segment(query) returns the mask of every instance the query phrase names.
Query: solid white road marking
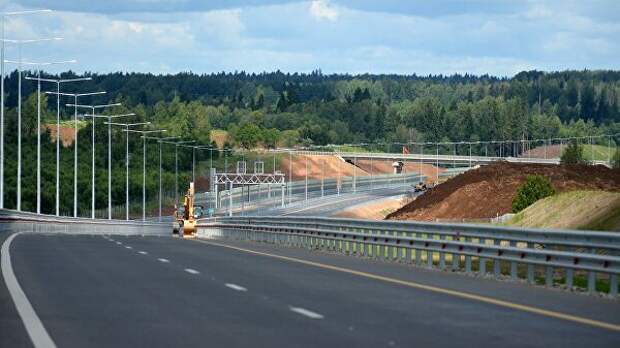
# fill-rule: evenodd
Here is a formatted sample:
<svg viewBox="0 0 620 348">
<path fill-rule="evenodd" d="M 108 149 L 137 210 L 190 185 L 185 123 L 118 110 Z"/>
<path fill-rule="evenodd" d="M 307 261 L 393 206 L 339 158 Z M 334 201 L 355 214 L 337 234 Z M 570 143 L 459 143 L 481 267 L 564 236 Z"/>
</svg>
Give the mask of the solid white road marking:
<svg viewBox="0 0 620 348">
<path fill-rule="evenodd" d="M 200 272 L 196 270 L 190 268 L 186 268 L 185 271 L 191 274 L 199 274 Z"/>
<path fill-rule="evenodd" d="M 288 308 L 292 311 L 312 319 L 322 319 L 325 317 L 322 315 L 303 308 L 299 307 L 288 306 L 290 307 Z"/>
<path fill-rule="evenodd" d="M 125 246 L 126 249 L 134 249 L 130 246 Z"/>
<path fill-rule="evenodd" d="M 247 288 L 234 284 L 230 283 L 226 283 L 225 286 L 232 289 L 237 291 L 241 291 L 243 292 L 247 291 Z"/>
<path fill-rule="evenodd" d="M 157 260 L 163 263 L 169 263 L 170 261 L 168 259 L 162 258 L 158 258 Z"/>
<path fill-rule="evenodd" d="M 28 334 L 35 348 L 39 348 L 43 347 L 55 348 L 56 346 L 46 330 L 18 282 L 12 268 L 10 256 L 10 245 L 14 238 L 22 232 L 18 232 L 8 237 L 2 245 L 0 253 L 1 257 L 0 265 L 6 286 L 25 327 Z"/>
<path fill-rule="evenodd" d="M 139 251 L 138 253 L 143 255 L 147 255 L 148 253 L 145 251 Z"/>
</svg>

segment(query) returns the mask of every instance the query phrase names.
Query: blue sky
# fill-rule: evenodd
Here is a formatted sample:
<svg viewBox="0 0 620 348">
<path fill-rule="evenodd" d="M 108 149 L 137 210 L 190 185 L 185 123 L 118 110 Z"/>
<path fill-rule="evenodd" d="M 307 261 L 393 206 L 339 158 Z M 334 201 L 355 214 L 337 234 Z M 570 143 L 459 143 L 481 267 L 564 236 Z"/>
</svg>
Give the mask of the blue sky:
<svg viewBox="0 0 620 348">
<path fill-rule="evenodd" d="M 38 8 L 53 8 L 54 13 L 10 18 L 6 25 L 6 37 L 23 39 L 53 36 L 66 38 L 60 42 L 24 45 L 23 57 L 37 61 L 79 59 L 71 68 L 78 71 L 134 71 L 160 73 L 191 71 L 199 73 L 242 70 L 253 72 L 269 71 L 308 72 L 319 68 L 325 73 L 362 73 L 439 74 L 466 73 L 511 76 L 522 70 L 620 69 L 620 1 L 510 1 L 332 0 L 300 1 L 274 0 L 105 0 L 36 0 L 0 1 L 0 6 L 6 10 Z M 6 53 L 13 59 L 17 51 L 11 46 Z"/>
</svg>

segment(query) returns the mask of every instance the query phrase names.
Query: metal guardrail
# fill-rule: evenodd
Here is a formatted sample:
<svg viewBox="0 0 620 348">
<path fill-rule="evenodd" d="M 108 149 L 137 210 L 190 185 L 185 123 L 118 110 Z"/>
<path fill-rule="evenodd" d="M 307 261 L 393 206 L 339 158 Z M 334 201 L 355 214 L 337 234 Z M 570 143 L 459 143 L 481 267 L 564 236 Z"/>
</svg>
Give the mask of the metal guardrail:
<svg viewBox="0 0 620 348">
<path fill-rule="evenodd" d="M 171 223 L 162 223 L 138 221 L 91 219 L 83 218 L 61 217 L 9 210 L 2 209 L 0 212 L 0 230 L 15 230 L 32 232 L 47 233 L 88 234 L 140 235 L 171 235 Z"/>
<path fill-rule="evenodd" d="M 329 250 L 353 255 L 370 257 L 454 270 L 463 270 L 468 273 L 487 274 L 487 263 L 493 268 L 491 274 L 497 277 L 506 276 L 516 280 L 522 278 L 533 284 L 539 273 L 547 286 L 551 286 L 555 283 L 571 288 L 575 287 L 575 276 L 585 276 L 586 289 L 590 292 L 595 292 L 597 279 L 606 279 L 609 283 L 609 293 L 617 297 L 620 271 L 620 234 L 594 231 L 527 229 L 486 225 L 446 224 L 403 221 L 372 221 L 351 219 L 290 217 L 227 217 L 201 221 L 197 226 L 198 236 L 209 238 L 228 238 L 268 242 L 307 248 Z"/>
<path fill-rule="evenodd" d="M 330 178 L 323 180 L 305 180 L 290 182 L 285 185 L 284 202 L 286 206 L 306 200 L 306 184 L 307 186 L 307 199 L 333 195 L 351 193 L 362 193 L 371 190 L 376 190 L 401 186 L 405 190 L 405 186 L 413 184 L 425 179 L 416 172 L 403 174 L 388 174 L 371 176 L 345 177 L 340 177 L 340 188 L 338 188 L 338 179 Z M 281 207 L 281 185 L 273 185 L 270 189 L 268 184 L 247 186 L 243 195 L 240 187 L 233 188 L 233 203 L 232 208 L 233 212 L 272 208 Z M 216 214 L 226 214 L 229 210 L 230 190 L 223 190 L 219 192 L 220 202 Z M 196 198 L 196 203 L 201 204 L 206 208 L 213 208 L 215 204 L 215 197 L 213 193 L 197 193 Z"/>
</svg>

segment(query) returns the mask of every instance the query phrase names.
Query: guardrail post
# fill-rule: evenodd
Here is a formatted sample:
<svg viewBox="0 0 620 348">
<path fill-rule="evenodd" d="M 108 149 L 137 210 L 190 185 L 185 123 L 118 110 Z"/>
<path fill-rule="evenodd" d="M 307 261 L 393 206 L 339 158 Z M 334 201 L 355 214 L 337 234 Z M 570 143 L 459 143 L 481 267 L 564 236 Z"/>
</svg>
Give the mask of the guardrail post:
<svg viewBox="0 0 620 348">
<path fill-rule="evenodd" d="M 494 273 L 495 277 L 499 277 L 501 274 L 501 260 L 499 259 L 494 259 Z M 495 246 L 499 246 L 501 245 L 501 241 L 497 239 L 494 239 L 494 244 Z"/>
<path fill-rule="evenodd" d="M 479 257 L 479 272 L 482 276 L 483 275 L 486 273 L 486 259 L 482 257 Z"/>
<path fill-rule="evenodd" d="M 428 249 L 426 249 L 427 265 L 427 267 L 432 268 L 433 266 L 433 252 Z M 427 233 L 427 238 L 431 239 L 430 238 L 430 237 Z"/>
<path fill-rule="evenodd" d="M 517 262 L 513 261 L 511 261 L 510 264 L 510 276 L 512 280 L 516 280 L 518 277 Z M 516 247 L 516 242 L 514 241 L 510 241 L 510 246 L 512 247 Z"/>
<path fill-rule="evenodd" d="M 442 251 L 439 254 L 439 268 L 442 270 L 444 270 L 446 265 L 445 262 L 445 253 Z M 444 235 L 440 235 L 439 238 L 441 240 L 445 240 L 445 236 Z M 443 250 L 443 242 L 442 244 L 442 248 Z"/>
<path fill-rule="evenodd" d="M 406 246 L 404 247 L 403 248 L 404 257 L 406 261 L 406 263 L 411 263 L 413 255 L 412 256 L 413 250 L 408 244 L 408 240 L 407 242 L 404 242 Z M 403 237 L 407 237 L 408 235 L 408 233 L 407 232 L 403 232 Z"/>
<path fill-rule="evenodd" d="M 467 273 L 471 273 L 472 271 L 472 258 L 470 255 L 466 255 L 465 258 L 465 272 Z M 471 238 L 470 237 L 466 237 L 465 240 L 467 243 L 471 242 Z"/>
<path fill-rule="evenodd" d="M 573 285 L 573 278 L 574 270 L 571 268 L 567 268 L 566 271 L 566 279 L 565 284 L 568 289 L 572 289 Z"/>
<path fill-rule="evenodd" d="M 617 274 L 610 274 L 610 283 L 609 294 L 615 297 L 616 296 L 618 295 L 618 278 Z"/>
<path fill-rule="evenodd" d="M 422 259 L 421 250 L 420 248 L 416 248 L 415 251 L 415 264 L 418 266 L 422 266 Z M 421 236 L 420 235 L 419 233 L 415 233 L 414 236 L 415 237 L 417 238 Z"/>
<path fill-rule="evenodd" d="M 592 271 L 590 271 L 588 272 L 587 283 L 587 290 L 590 294 L 591 293 L 595 292 L 596 288 L 596 272 Z"/>
<path fill-rule="evenodd" d="M 452 258 L 452 269 L 453 271 L 457 271 L 460 267 L 460 260 L 461 256 L 460 254 L 455 252 L 451 254 Z M 460 238 L 458 237 L 453 237 L 452 240 L 460 241 Z"/>
<path fill-rule="evenodd" d="M 535 270 L 534 265 L 530 264 L 528 264 L 527 267 L 527 279 L 528 283 L 533 284 L 534 284 L 535 280 L 534 278 L 535 274 Z"/>
<path fill-rule="evenodd" d="M 592 271 L 588 272 L 587 284 L 587 288 L 589 293 L 591 293 L 595 292 L 596 288 L 596 272 Z M 592 255 L 597 253 L 595 248 L 592 248 L 591 251 Z"/>
<path fill-rule="evenodd" d="M 552 287 L 553 285 L 553 267 L 549 266 L 546 266 L 545 271 L 545 285 L 548 287 Z"/>
<path fill-rule="evenodd" d="M 392 248 L 388 245 L 382 244 L 383 242 L 381 236 L 378 241 L 379 241 L 378 247 L 380 251 L 380 255 L 379 258 L 381 258 L 385 260 L 389 260 L 390 258 L 389 254 Z M 378 231 L 379 236 L 386 235 L 387 235 L 387 232 L 383 231 Z"/>
</svg>

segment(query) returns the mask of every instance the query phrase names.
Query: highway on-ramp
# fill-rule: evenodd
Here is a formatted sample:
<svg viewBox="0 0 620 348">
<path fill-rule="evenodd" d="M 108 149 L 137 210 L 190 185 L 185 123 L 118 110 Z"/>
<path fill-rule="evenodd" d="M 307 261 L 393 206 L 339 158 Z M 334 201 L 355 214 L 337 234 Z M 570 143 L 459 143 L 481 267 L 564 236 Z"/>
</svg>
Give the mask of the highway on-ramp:
<svg viewBox="0 0 620 348">
<path fill-rule="evenodd" d="M 512 283 L 429 270 L 410 266 L 260 243 L 223 241 L 191 240 L 162 237 L 89 236 L 22 234 L 15 237 L 10 247 L 12 270 L 34 310 L 57 347 L 361 347 L 407 347 L 418 346 L 451 347 L 497 346 L 506 347 L 563 347 L 570 346 L 611 347 L 620 345 L 620 306 L 619 301 Z M 0 347 L 27 347 L 32 345 L 4 285 L 1 283 Z M 522 304 L 540 310 L 535 313 L 519 309 Z M 472 295 L 469 299 L 440 289 Z M 557 317 L 552 313 L 562 313 L 565 317 Z M 512 305 L 495 304 L 493 300 Z"/>
</svg>

